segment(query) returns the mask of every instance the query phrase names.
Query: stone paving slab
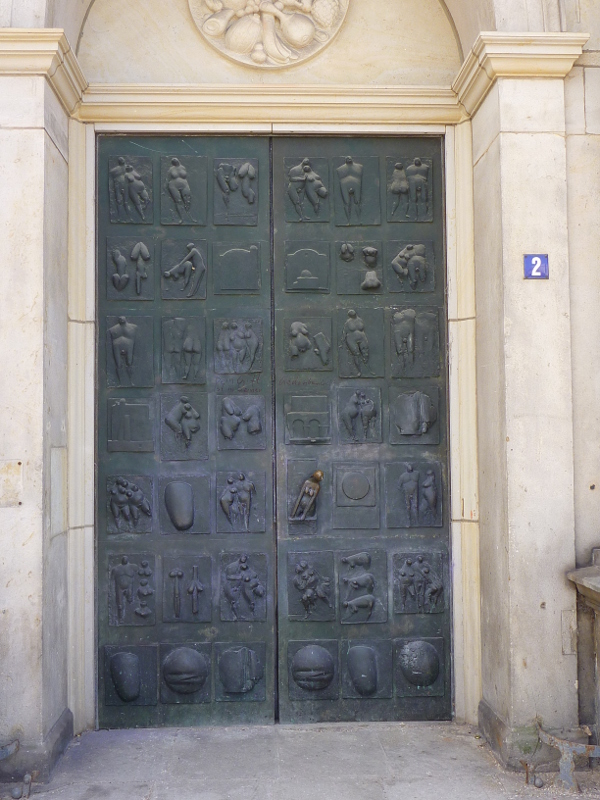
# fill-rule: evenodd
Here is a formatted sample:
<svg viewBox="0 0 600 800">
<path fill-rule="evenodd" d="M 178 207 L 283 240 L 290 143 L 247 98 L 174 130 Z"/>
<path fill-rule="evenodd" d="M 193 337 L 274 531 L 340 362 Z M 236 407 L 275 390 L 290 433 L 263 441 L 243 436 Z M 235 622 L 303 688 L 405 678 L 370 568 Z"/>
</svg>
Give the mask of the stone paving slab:
<svg viewBox="0 0 600 800">
<path fill-rule="evenodd" d="M 503 771 L 475 729 L 450 723 L 357 723 L 319 725 L 127 730 L 90 732 L 74 739 L 55 771 L 49 784 L 33 786 L 36 797 L 49 800 L 514 800 L 521 798 L 553 798 L 573 796 L 552 786 L 553 774 L 542 774 L 545 785 L 539 789 L 524 784 L 524 774 Z M 600 770 L 588 770 L 576 773 L 585 797 L 600 799 Z M 7 790 L 0 797 L 9 797 Z"/>
</svg>

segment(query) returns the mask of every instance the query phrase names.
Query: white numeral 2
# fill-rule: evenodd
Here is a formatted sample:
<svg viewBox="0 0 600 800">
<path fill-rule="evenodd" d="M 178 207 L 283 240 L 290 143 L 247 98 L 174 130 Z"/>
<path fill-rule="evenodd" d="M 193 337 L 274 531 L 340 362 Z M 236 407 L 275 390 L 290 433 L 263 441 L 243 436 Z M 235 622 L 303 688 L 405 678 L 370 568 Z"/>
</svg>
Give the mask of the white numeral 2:
<svg viewBox="0 0 600 800">
<path fill-rule="evenodd" d="M 533 269 L 531 273 L 532 277 L 543 277 L 539 270 L 542 264 L 541 259 L 537 256 L 532 259 Z"/>
</svg>

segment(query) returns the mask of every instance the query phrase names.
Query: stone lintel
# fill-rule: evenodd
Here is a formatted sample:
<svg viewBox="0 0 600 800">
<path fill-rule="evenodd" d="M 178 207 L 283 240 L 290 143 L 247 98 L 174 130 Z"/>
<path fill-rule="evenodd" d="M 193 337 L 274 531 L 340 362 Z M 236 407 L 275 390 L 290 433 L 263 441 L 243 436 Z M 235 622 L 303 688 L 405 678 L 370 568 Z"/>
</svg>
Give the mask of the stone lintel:
<svg viewBox="0 0 600 800">
<path fill-rule="evenodd" d="M 87 83 L 76 57 L 62 29 L 38 29 L 0 28 L 0 75 L 12 75 L 19 76 L 34 75 L 45 76 L 67 113 L 71 115 L 80 103 Z"/>
<path fill-rule="evenodd" d="M 467 114 L 471 116 L 475 113 L 497 78 L 564 78 L 581 55 L 583 47 L 589 38 L 589 34 L 571 33 L 519 33 L 483 32 L 479 35 L 452 85 Z"/>
</svg>

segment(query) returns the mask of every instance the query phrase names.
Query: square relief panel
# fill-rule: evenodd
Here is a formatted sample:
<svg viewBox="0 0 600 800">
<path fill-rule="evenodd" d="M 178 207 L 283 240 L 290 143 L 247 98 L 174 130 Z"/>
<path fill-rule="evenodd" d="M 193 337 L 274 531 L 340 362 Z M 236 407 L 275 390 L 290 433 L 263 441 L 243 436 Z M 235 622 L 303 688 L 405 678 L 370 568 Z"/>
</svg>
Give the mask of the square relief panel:
<svg viewBox="0 0 600 800">
<path fill-rule="evenodd" d="M 442 638 L 418 638 L 402 638 L 394 640 L 394 666 L 396 693 L 397 697 L 435 697 L 444 695 L 444 644 Z"/>
<path fill-rule="evenodd" d="M 219 450 L 261 450 L 266 448 L 266 405 L 264 395 L 219 395 L 215 399 L 218 422 L 218 434 L 217 438 Z"/>
<path fill-rule="evenodd" d="M 179 476 L 170 478 L 162 477 L 159 482 L 159 507 L 161 534 L 205 534 L 211 532 L 210 507 L 210 476 L 201 474 Z"/>
<path fill-rule="evenodd" d="M 351 308 L 338 310 L 337 315 L 338 339 L 338 355 L 339 375 L 343 378 L 371 378 L 384 376 L 384 333 L 383 310 L 379 309 Z"/>
<path fill-rule="evenodd" d="M 338 571 L 339 577 L 341 624 L 367 624 L 388 622 L 388 598 L 387 555 L 385 551 L 368 549 L 364 551 L 347 551 L 339 554 Z"/>
<path fill-rule="evenodd" d="M 170 623 L 191 623 L 210 622 L 212 618 L 211 557 L 204 555 L 191 555 L 170 554 L 163 557 L 163 602 L 162 621 Z"/>
<path fill-rule="evenodd" d="M 154 379 L 153 318 L 144 316 L 110 316 L 106 318 L 107 333 L 106 350 L 107 366 L 107 386 L 112 387 L 154 387 Z"/>
<path fill-rule="evenodd" d="M 208 456 L 208 407 L 206 394 L 193 392 L 185 394 L 161 394 L 161 461 L 169 461 L 207 460 Z"/>
<path fill-rule="evenodd" d="M 154 300 L 154 241 L 147 237 L 110 237 L 107 240 L 106 269 L 107 300 L 145 301 Z"/>
<path fill-rule="evenodd" d="M 323 158 L 299 157 L 295 158 L 284 158 L 285 202 L 285 222 L 296 222 L 300 223 L 315 222 L 328 222 L 330 218 L 330 183 L 328 158 Z"/>
<path fill-rule="evenodd" d="M 154 452 L 154 398 L 111 398 L 108 402 L 108 429 L 107 452 L 128 452 L 132 453 L 147 452 Z"/>
<path fill-rule="evenodd" d="M 287 571 L 288 617 L 292 620 L 307 622 L 316 621 L 333 621 L 335 617 L 335 592 L 334 561 L 333 552 L 298 552 L 288 554 Z"/>
<path fill-rule="evenodd" d="M 390 444 L 408 444 L 412 445 L 439 444 L 440 438 L 439 390 L 437 386 L 424 385 L 418 388 L 402 389 L 391 386 L 389 390 Z"/>
<path fill-rule="evenodd" d="M 253 472 L 230 470 L 229 472 L 217 472 L 217 531 L 221 533 L 259 533 L 265 531 L 265 496 L 266 488 L 264 472 Z"/>
<path fill-rule="evenodd" d="M 157 706 L 157 668 L 158 650 L 157 646 L 104 646 L 104 670 L 105 702 L 106 706 Z"/>
<path fill-rule="evenodd" d="M 386 157 L 387 209 L 387 222 L 431 222 L 433 218 L 432 175 L 432 159 L 416 157 L 405 159 L 399 159 L 392 157 Z"/>
<path fill-rule="evenodd" d="M 207 276 L 207 242 L 203 240 L 187 237 L 176 239 L 167 239 L 162 242 L 161 249 L 161 295 L 163 300 L 201 300 L 206 299 Z"/>
<path fill-rule="evenodd" d="M 391 241 L 386 243 L 385 259 L 386 277 L 387 285 L 390 292 L 414 293 L 433 292 L 435 288 L 435 263 L 433 242 L 415 240 Z"/>
<path fill-rule="evenodd" d="M 334 496 L 333 525 L 334 529 L 374 529 L 379 527 L 379 497 L 378 474 L 379 468 L 377 464 L 368 464 L 361 463 L 334 464 L 333 469 Z"/>
<path fill-rule="evenodd" d="M 204 156 L 189 156 L 170 156 L 161 158 L 161 224 L 166 225 L 206 225 L 208 158 Z"/>
<path fill-rule="evenodd" d="M 263 368 L 263 330 L 262 319 L 216 319 L 214 323 L 214 369 L 217 374 L 235 374 L 260 373 Z"/>
<path fill-rule="evenodd" d="M 285 443 L 302 445 L 313 444 L 331 444 L 331 425 L 330 400 L 328 395 L 290 395 L 284 396 L 285 438 Z"/>
<path fill-rule="evenodd" d="M 394 614 L 426 614 L 443 613 L 446 608 L 446 596 L 447 573 L 443 553 L 413 551 L 395 554 L 393 558 L 394 604 Z"/>
<path fill-rule="evenodd" d="M 212 265 L 214 290 L 214 294 L 259 294 L 261 290 L 261 242 L 213 242 L 212 249 Z"/>
<path fill-rule="evenodd" d="M 338 388 L 338 429 L 339 443 L 344 444 L 377 443 L 382 442 L 382 416 L 381 393 L 378 387 L 359 386 Z"/>
<path fill-rule="evenodd" d="M 160 702 L 166 704 L 193 704 L 210 702 L 211 696 L 211 653 L 212 647 L 210 643 L 187 643 L 183 644 L 160 644 Z"/>
<path fill-rule="evenodd" d="M 382 249 L 380 241 L 339 241 L 335 243 L 336 287 L 338 294 L 366 295 L 379 294 L 383 291 L 383 274 Z"/>
<path fill-rule="evenodd" d="M 437 377 L 440 373 L 440 352 L 439 311 L 434 308 L 417 307 L 392 309 L 390 325 L 391 339 L 390 353 L 391 359 L 391 373 L 393 378 Z"/>
<path fill-rule="evenodd" d="M 339 695 L 339 675 L 338 642 L 334 640 L 289 641 L 287 646 L 288 666 L 288 690 L 290 700 L 310 701 L 327 700 L 337 700 Z"/>
<path fill-rule="evenodd" d="M 335 223 L 338 226 L 352 226 L 377 225 L 381 224 L 379 158 L 374 156 L 362 157 L 355 157 L 348 155 L 333 158 Z"/>
<path fill-rule="evenodd" d="M 214 158 L 213 215 L 214 225 L 225 225 L 256 226 L 258 222 L 259 190 L 259 168 L 258 159 L 228 158 Z"/>
<path fill-rule="evenodd" d="M 115 156 L 108 159 L 109 174 L 109 210 L 111 223 L 138 224 L 153 224 L 153 174 L 152 159 L 148 157 L 132 156 Z"/>
<path fill-rule="evenodd" d="M 289 292 L 330 293 L 330 243 L 325 241 L 285 241 L 285 290 Z"/>
<path fill-rule="evenodd" d="M 153 481 L 151 477 L 141 476 L 119 475 L 121 476 L 108 476 L 106 486 L 107 522 L 107 533 L 112 534 L 118 534 L 147 533 L 151 531 L 154 514 Z"/>
<path fill-rule="evenodd" d="M 392 651 L 392 641 L 383 639 L 362 639 L 342 642 L 342 696 L 346 699 L 392 698 L 393 682 Z"/>
<path fill-rule="evenodd" d="M 206 380 L 205 367 L 205 324 L 204 317 L 200 315 L 192 316 L 162 317 L 162 383 L 204 384 Z"/>
<path fill-rule="evenodd" d="M 155 604 L 156 586 L 155 563 L 154 555 L 146 553 L 137 554 L 108 554 L 108 613 L 110 627 L 152 626 L 156 624 Z"/>
<path fill-rule="evenodd" d="M 266 698 L 266 644 L 262 642 L 238 643 L 225 642 L 214 644 L 216 673 L 215 682 L 215 701 L 220 702 L 264 702 Z"/>
<path fill-rule="evenodd" d="M 281 333 L 284 337 L 285 367 L 286 371 L 312 372 L 331 371 L 333 367 L 332 340 L 332 322 L 330 317 L 310 317 L 301 314 L 297 317 L 288 317 L 283 320 L 283 329 Z"/>
<path fill-rule="evenodd" d="M 442 470 L 440 462 L 399 462 L 385 466 L 387 524 L 389 528 L 434 527 L 441 527 L 443 519 L 442 510 Z"/>
<path fill-rule="evenodd" d="M 222 553 L 220 567 L 220 616 L 222 621 L 232 622 L 243 621 L 250 622 L 267 620 L 267 555 L 260 553 L 238 552 L 236 553 Z"/>
</svg>

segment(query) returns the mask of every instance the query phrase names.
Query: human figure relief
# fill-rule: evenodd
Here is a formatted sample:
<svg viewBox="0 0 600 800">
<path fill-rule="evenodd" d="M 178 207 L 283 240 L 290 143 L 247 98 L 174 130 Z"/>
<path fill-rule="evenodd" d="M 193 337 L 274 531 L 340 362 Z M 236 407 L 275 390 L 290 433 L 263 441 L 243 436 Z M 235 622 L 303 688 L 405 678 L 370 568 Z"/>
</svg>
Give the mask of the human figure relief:
<svg viewBox="0 0 600 800">
<path fill-rule="evenodd" d="M 363 368 L 368 368 L 369 356 L 369 341 L 365 329 L 364 321 L 358 316 L 356 311 L 352 309 L 348 311 L 348 318 L 343 326 L 342 335 L 342 342 L 346 349 L 350 357 L 358 376 L 362 376 Z"/>
<path fill-rule="evenodd" d="M 310 514 L 316 517 L 316 504 L 318 495 L 320 491 L 320 485 L 324 477 L 324 473 L 320 470 L 316 470 L 311 477 L 304 481 L 292 511 L 291 520 L 301 522 L 305 521 Z"/>
<path fill-rule="evenodd" d="M 363 166 L 355 161 L 349 156 L 345 158 L 345 163 L 336 169 L 341 197 L 344 211 L 349 225 L 351 222 L 353 210 L 358 223 L 360 219 L 362 207 L 362 192 Z"/>
<path fill-rule="evenodd" d="M 307 199 L 314 210 L 315 215 L 319 214 L 321 200 L 327 198 L 328 192 L 320 177 L 313 169 L 308 158 L 304 158 L 299 164 L 289 169 L 288 176 L 287 194 L 291 201 L 301 221 L 309 219 L 305 214 L 304 203 Z"/>
<path fill-rule="evenodd" d="M 125 375 L 132 386 L 133 384 L 134 351 L 137 331 L 137 325 L 127 322 L 127 318 L 123 316 L 118 318 L 118 323 L 109 328 L 109 333 L 112 343 L 112 351 L 118 380 L 121 385 L 125 382 Z"/>
<path fill-rule="evenodd" d="M 172 201 L 173 205 L 174 217 L 178 224 L 183 224 L 186 217 L 189 223 L 196 223 L 191 214 L 192 194 L 188 180 L 187 170 L 178 158 L 171 158 L 171 165 L 168 171 L 165 186 L 167 192 Z"/>
<path fill-rule="evenodd" d="M 202 254 L 193 243 L 188 243 L 186 247 L 187 252 L 183 259 L 177 264 L 164 272 L 163 276 L 165 280 L 171 280 L 177 285 L 181 282 L 180 292 L 184 292 L 188 289 L 186 297 L 190 298 L 196 295 L 203 278 L 206 272 L 206 265 Z"/>
<path fill-rule="evenodd" d="M 177 403 L 165 417 L 165 422 L 172 431 L 183 440 L 186 448 L 190 446 L 193 434 L 197 433 L 201 429 L 200 420 L 200 413 L 190 404 L 187 396 L 182 395 Z"/>
</svg>

